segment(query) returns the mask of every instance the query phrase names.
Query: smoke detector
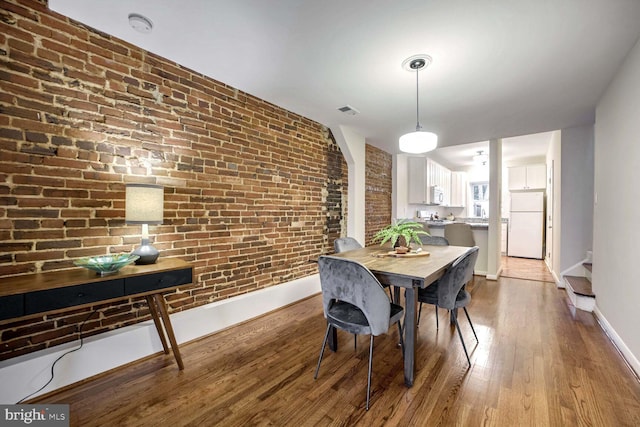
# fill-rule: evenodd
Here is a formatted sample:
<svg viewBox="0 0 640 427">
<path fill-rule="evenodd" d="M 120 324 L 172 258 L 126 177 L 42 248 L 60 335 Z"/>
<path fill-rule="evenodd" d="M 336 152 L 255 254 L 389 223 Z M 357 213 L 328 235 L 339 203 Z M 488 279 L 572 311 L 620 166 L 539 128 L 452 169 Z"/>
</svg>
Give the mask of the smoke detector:
<svg viewBox="0 0 640 427">
<path fill-rule="evenodd" d="M 130 26 L 135 30 L 140 33 L 147 34 L 151 32 L 153 27 L 152 21 L 148 18 L 140 14 L 134 13 L 128 14 L 128 21 Z"/>
</svg>

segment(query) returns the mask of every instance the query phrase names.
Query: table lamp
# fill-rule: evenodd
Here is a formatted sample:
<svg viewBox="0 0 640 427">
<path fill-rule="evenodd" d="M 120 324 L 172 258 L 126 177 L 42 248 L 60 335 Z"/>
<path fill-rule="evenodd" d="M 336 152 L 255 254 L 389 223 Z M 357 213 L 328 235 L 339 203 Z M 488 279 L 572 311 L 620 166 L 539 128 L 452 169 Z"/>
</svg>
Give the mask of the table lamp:
<svg viewBox="0 0 640 427">
<path fill-rule="evenodd" d="M 125 220 L 127 224 L 142 224 L 142 236 L 141 245 L 131 253 L 141 256 L 136 262 L 136 264 L 151 264 L 155 263 L 159 255 L 158 250 L 149 243 L 149 239 L 148 224 L 162 224 L 163 220 L 164 194 L 162 185 L 146 184 L 126 184 L 126 197 Z"/>
</svg>

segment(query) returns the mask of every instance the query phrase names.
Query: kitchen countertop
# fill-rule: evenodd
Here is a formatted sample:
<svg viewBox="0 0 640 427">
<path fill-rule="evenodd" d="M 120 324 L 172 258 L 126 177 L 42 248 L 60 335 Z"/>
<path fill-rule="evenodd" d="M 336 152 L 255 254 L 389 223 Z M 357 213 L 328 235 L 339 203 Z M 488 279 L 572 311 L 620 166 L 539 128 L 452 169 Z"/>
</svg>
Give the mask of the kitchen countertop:
<svg viewBox="0 0 640 427">
<path fill-rule="evenodd" d="M 444 228 L 444 226 L 448 224 L 452 224 L 459 221 L 440 220 L 436 220 L 432 221 L 431 220 L 423 222 L 430 228 Z M 464 222 L 470 224 L 472 229 L 488 229 L 489 224 L 486 222 Z"/>
</svg>

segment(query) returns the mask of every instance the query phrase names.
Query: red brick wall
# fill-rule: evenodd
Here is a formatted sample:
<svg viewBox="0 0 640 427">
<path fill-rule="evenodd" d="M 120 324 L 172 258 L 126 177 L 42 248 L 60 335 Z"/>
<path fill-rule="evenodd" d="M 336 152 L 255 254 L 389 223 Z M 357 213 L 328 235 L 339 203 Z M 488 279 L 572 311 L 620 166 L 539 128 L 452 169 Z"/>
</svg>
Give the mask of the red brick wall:
<svg viewBox="0 0 640 427">
<path fill-rule="evenodd" d="M 366 188 L 365 201 L 366 208 L 365 227 L 365 237 L 366 245 L 371 245 L 373 236 L 380 230 L 391 223 L 392 213 L 391 199 L 392 187 L 392 155 L 382 150 L 367 144 L 366 147 L 366 161 L 365 184 Z"/>
<path fill-rule="evenodd" d="M 172 313 L 316 273 L 316 266 L 308 260 L 332 250 L 333 240 L 340 235 L 343 213 L 345 163 L 341 153 L 326 127 L 104 34 L 90 30 L 48 10 L 44 1 L 1 1 L 0 34 L 0 277 L 74 267 L 71 262 L 78 257 L 131 251 L 140 241 L 140 227 L 124 224 L 124 191 L 126 182 L 161 183 L 165 189 L 164 225 L 149 228 L 162 257 L 181 257 L 195 265 L 195 284 L 167 296 Z M 90 313 L 89 309 L 0 325 L 0 359 L 5 359 L 75 339 L 76 326 Z M 101 311 L 83 328 L 90 335 L 148 319 L 144 302 L 135 300 L 116 306 L 96 307 Z"/>
</svg>

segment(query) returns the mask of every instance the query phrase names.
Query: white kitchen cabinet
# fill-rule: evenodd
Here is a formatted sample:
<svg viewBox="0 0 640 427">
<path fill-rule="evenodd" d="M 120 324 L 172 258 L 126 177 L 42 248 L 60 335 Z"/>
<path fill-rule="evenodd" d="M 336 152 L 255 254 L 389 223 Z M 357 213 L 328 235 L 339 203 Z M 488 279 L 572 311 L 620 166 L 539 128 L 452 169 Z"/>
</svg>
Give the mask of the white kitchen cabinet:
<svg viewBox="0 0 640 427">
<path fill-rule="evenodd" d="M 527 176 L 527 183 L 528 189 L 546 189 L 546 164 L 537 164 L 533 165 L 527 166 L 526 170 Z"/>
<path fill-rule="evenodd" d="M 449 205 L 451 197 L 451 170 L 428 158 L 426 160 L 426 165 L 428 173 L 428 183 L 429 187 L 433 186 L 437 186 L 441 187 L 444 196 L 442 205 Z"/>
<path fill-rule="evenodd" d="M 431 187 L 436 185 L 442 188 L 444 195 L 444 200 L 443 204 L 447 205 L 450 203 L 451 191 L 451 171 L 431 159 L 422 157 L 409 157 L 407 162 L 408 178 L 408 190 L 407 199 L 409 204 L 431 204 Z"/>
<path fill-rule="evenodd" d="M 466 203 L 467 187 L 467 173 L 459 171 L 451 171 L 451 189 L 450 206 L 459 207 L 465 207 Z"/>
<path fill-rule="evenodd" d="M 408 188 L 407 201 L 411 204 L 425 204 L 429 203 L 429 191 L 427 179 L 426 159 L 422 157 L 409 157 L 407 165 L 408 175 Z"/>
<path fill-rule="evenodd" d="M 513 167 L 508 168 L 508 182 L 510 191 L 519 190 L 542 189 L 546 188 L 546 164 L 532 164 L 534 165 L 529 165 Z"/>
</svg>

